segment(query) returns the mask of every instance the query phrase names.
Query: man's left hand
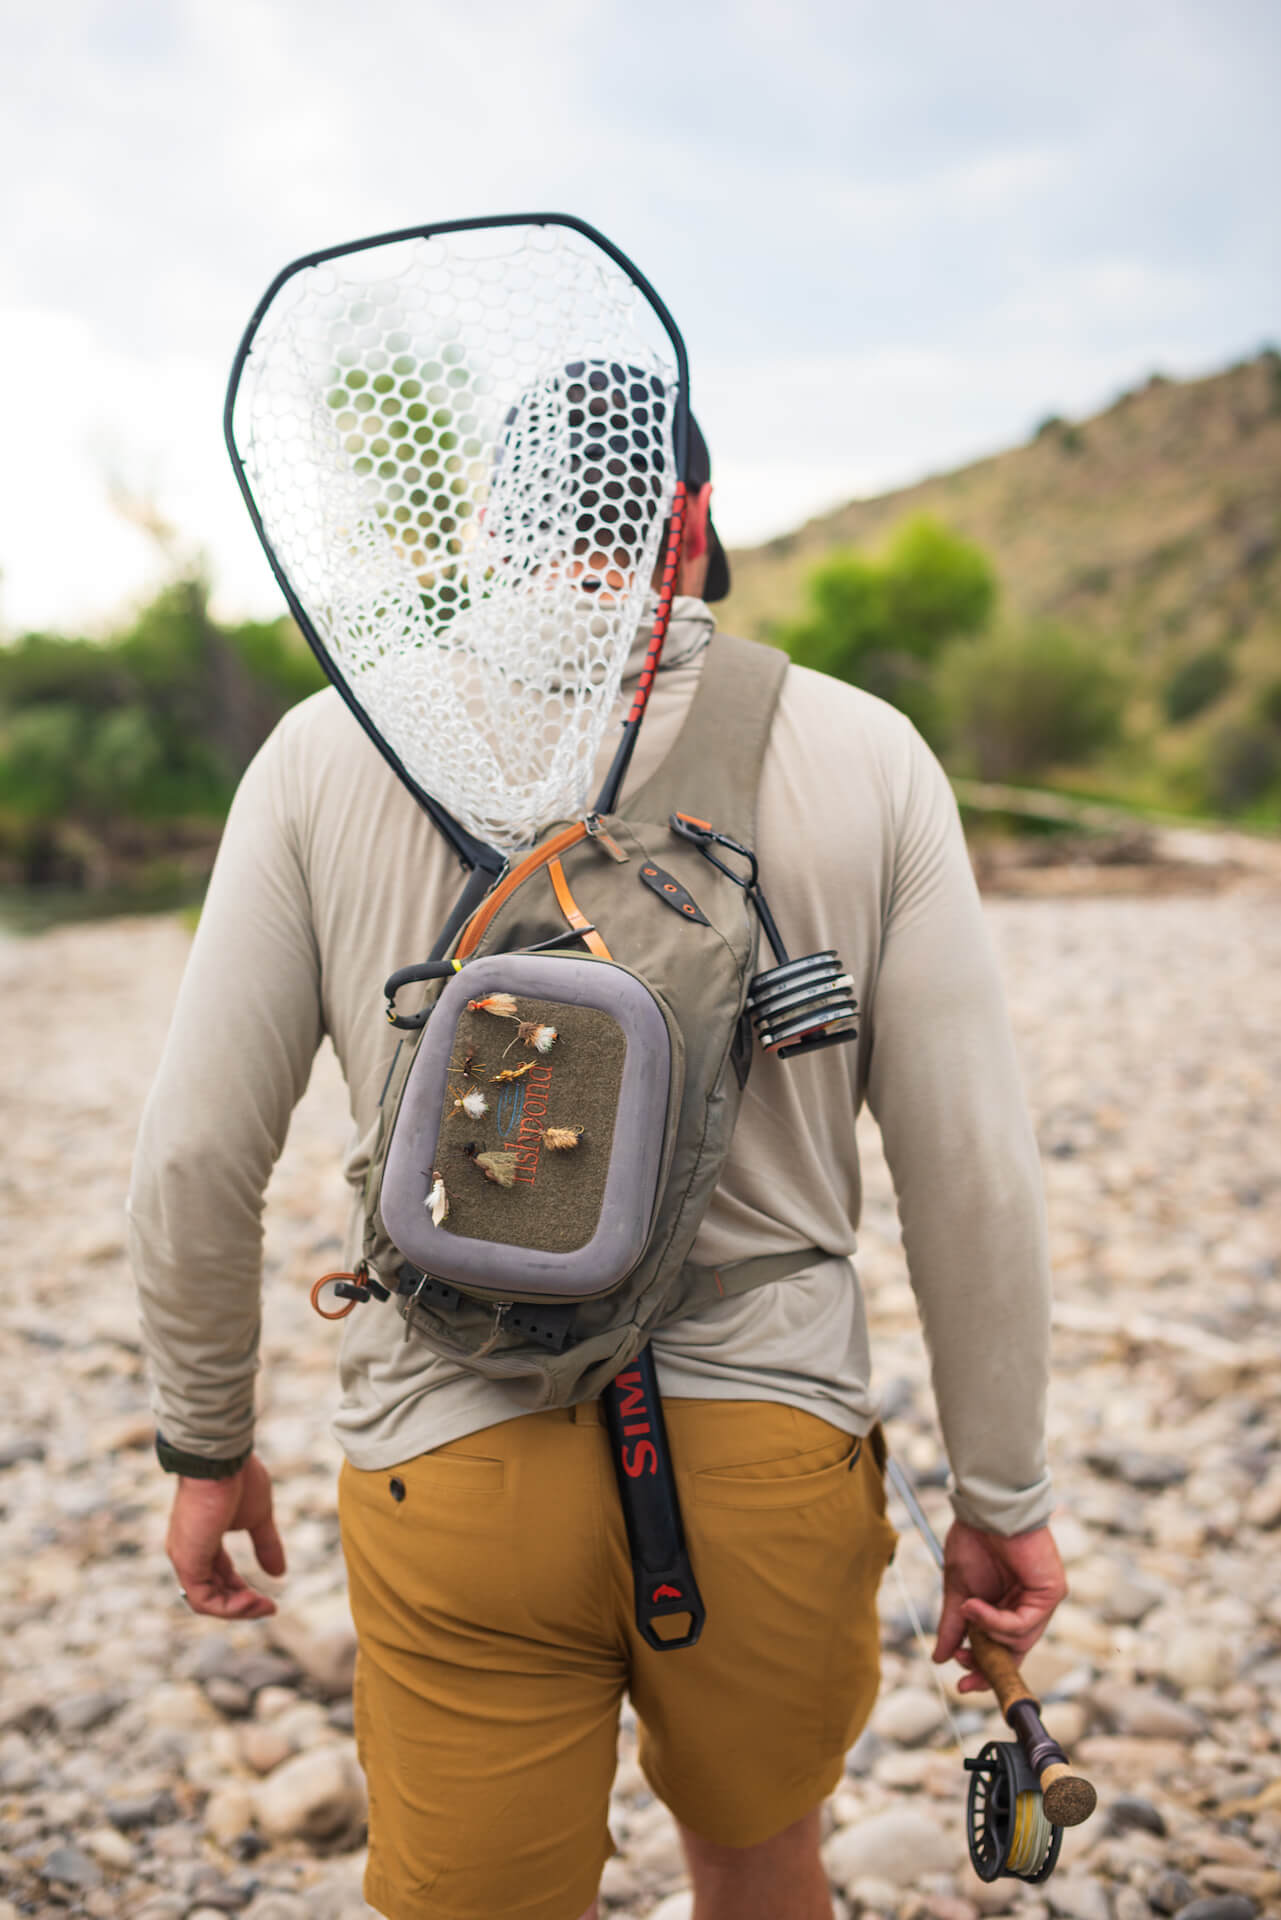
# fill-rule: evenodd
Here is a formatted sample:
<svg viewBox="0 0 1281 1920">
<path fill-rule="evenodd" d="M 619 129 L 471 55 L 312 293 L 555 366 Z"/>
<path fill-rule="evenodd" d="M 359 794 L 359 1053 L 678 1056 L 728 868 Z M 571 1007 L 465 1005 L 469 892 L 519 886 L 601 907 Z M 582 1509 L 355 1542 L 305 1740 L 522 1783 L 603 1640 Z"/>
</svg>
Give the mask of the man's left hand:
<svg viewBox="0 0 1281 1920">
<path fill-rule="evenodd" d="M 274 1522 L 270 1476 L 261 1460 L 252 1453 L 242 1468 L 231 1477 L 214 1480 L 179 1477 L 165 1547 L 191 1610 L 228 1619 L 255 1619 L 276 1613 L 275 1600 L 251 1587 L 236 1570 L 222 1538 L 227 1531 L 248 1530 L 259 1565 L 272 1577 L 285 1573 L 284 1549 Z"/>
<path fill-rule="evenodd" d="M 1062 1562 L 1048 1526 L 1010 1537 L 978 1530 L 956 1520 L 949 1531 L 944 1548 L 944 1599 L 933 1660 L 938 1664 L 954 1658 L 968 1670 L 958 1685 L 961 1692 L 988 1691 L 988 1683 L 977 1670 L 973 1654 L 962 1644 L 971 1624 L 1020 1657 L 1035 1644 L 1068 1588 Z"/>
</svg>

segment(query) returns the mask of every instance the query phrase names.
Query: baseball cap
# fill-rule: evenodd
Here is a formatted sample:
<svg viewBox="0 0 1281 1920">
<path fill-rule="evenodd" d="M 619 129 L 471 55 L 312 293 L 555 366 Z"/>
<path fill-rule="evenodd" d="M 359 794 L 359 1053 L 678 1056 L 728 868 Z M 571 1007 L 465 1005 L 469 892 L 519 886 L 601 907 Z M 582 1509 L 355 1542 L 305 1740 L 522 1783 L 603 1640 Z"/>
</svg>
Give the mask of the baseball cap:
<svg viewBox="0 0 1281 1920">
<path fill-rule="evenodd" d="M 569 362 L 547 382 L 529 390 L 507 413 L 503 431 L 507 436 L 524 413 L 527 431 L 551 396 L 562 391 L 570 403 L 568 444 L 571 466 L 594 488 L 602 485 L 622 498 L 625 488 L 642 497 L 654 484 L 654 474 L 665 464 L 650 434 L 660 427 L 668 406 L 666 383 L 658 374 L 628 363 L 586 358 Z M 689 492 L 699 490 L 710 481 L 710 457 L 705 438 L 692 411 L 689 415 L 684 481 Z M 730 572 L 724 549 L 709 516 L 707 525 L 708 568 L 702 597 L 709 602 L 724 598 L 730 590 Z M 591 495 L 593 510 L 579 523 L 585 535 L 595 524 L 596 496 Z M 495 451 L 495 467 L 504 461 L 505 444 Z M 629 410 L 637 428 L 642 421 L 645 429 L 628 431 Z M 625 510 L 635 519 L 640 508 L 634 502 Z M 531 442 L 537 447 L 539 435 L 536 423 Z"/>
</svg>

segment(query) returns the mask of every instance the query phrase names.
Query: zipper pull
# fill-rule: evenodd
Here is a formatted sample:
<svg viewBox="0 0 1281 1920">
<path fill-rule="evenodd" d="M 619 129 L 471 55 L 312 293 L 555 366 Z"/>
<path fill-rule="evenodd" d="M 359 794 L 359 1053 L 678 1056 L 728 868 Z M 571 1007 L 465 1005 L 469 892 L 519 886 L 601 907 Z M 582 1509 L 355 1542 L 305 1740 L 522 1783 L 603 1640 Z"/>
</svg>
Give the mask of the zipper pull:
<svg viewBox="0 0 1281 1920">
<path fill-rule="evenodd" d="M 506 1318 L 512 1308 L 512 1302 L 502 1302 L 497 1305 L 493 1324 L 486 1340 L 472 1355 L 472 1359 L 478 1359 L 488 1354 L 496 1345 L 501 1336 Z"/>
<path fill-rule="evenodd" d="M 628 863 L 630 856 L 606 830 L 599 814 L 593 812 L 585 817 L 584 822 L 588 836 L 613 860 L 618 863 Z"/>
<path fill-rule="evenodd" d="M 405 1309 L 403 1341 L 407 1344 L 410 1339 L 413 1328 L 413 1320 L 414 1310 L 420 1299 L 428 1279 L 427 1273 L 423 1273 L 417 1286 L 414 1290 Z"/>
</svg>

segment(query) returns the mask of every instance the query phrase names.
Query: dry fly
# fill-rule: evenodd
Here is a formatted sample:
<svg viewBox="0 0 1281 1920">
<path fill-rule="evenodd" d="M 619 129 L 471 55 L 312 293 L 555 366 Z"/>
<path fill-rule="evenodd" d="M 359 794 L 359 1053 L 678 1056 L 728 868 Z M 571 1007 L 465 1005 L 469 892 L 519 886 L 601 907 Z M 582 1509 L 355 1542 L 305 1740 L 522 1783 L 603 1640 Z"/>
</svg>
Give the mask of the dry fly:
<svg viewBox="0 0 1281 1920">
<path fill-rule="evenodd" d="M 482 1117 L 488 1111 L 488 1101 L 483 1092 L 477 1087 L 468 1088 L 460 1092 L 451 1086 L 448 1090 L 453 1096 L 454 1103 L 447 1117 L 462 1112 L 472 1118 Z"/>
<path fill-rule="evenodd" d="M 541 1138 L 544 1145 L 553 1151 L 564 1151 L 578 1147 L 583 1130 L 581 1125 L 568 1127 L 546 1126 L 542 1131 Z"/>
<path fill-rule="evenodd" d="M 514 1020 L 519 1019 L 517 1004 L 514 996 L 505 992 L 496 992 L 467 1002 L 467 1012 L 487 1012 L 495 1016 Z"/>
<path fill-rule="evenodd" d="M 533 1021 L 519 1021 L 517 1028 L 517 1033 L 503 1053 L 509 1052 L 512 1046 L 520 1042 L 532 1047 L 540 1054 L 548 1053 L 557 1038 L 557 1030 L 554 1026 Z"/>
<path fill-rule="evenodd" d="M 515 1183 L 518 1158 L 517 1152 L 505 1150 L 479 1152 L 473 1141 L 462 1150 L 483 1173 L 486 1180 L 505 1188 L 511 1188 Z"/>
<path fill-rule="evenodd" d="M 533 1069 L 535 1062 L 530 1060 L 510 1069 L 504 1069 L 491 1078 L 491 1084 L 495 1084 L 518 1081 Z"/>
<path fill-rule="evenodd" d="M 424 1205 L 429 1209 L 433 1225 L 440 1227 L 448 1216 L 450 1204 L 441 1174 L 433 1167 L 432 1174 L 432 1185 Z"/>
<path fill-rule="evenodd" d="M 485 1063 L 477 1059 L 475 1050 L 466 1053 L 460 1067 L 450 1062 L 450 1070 L 459 1072 L 465 1079 L 474 1080 L 478 1079 L 484 1071 Z"/>
</svg>

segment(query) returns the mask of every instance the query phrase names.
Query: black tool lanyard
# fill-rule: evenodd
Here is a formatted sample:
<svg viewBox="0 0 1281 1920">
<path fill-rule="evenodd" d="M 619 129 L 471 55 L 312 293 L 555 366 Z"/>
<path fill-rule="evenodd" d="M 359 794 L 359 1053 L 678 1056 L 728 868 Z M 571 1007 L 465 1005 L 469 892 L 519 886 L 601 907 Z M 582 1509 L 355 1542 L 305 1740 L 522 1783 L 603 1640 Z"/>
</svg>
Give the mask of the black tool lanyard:
<svg viewBox="0 0 1281 1920">
<path fill-rule="evenodd" d="M 648 1644 L 660 1652 L 694 1645 L 700 1635 L 706 1614 L 687 1555 L 679 1502 L 652 1353 L 648 1345 L 620 1371 L 603 1394 L 614 1464 L 632 1560 L 637 1626 Z M 683 1635 L 661 1638 L 654 1623 L 663 1617 L 686 1614 L 690 1625 Z"/>
</svg>

